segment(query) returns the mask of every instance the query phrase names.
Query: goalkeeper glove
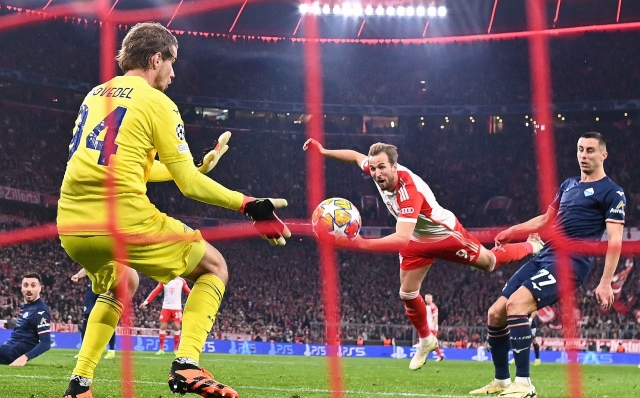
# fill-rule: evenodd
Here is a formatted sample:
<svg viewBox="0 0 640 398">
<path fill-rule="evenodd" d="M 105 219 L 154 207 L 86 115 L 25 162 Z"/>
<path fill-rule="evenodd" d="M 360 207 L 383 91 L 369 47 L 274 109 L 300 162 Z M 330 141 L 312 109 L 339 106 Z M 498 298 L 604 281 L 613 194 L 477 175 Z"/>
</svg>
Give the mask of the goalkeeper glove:
<svg viewBox="0 0 640 398">
<path fill-rule="evenodd" d="M 227 131 L 222 134 L 214 144 L 214 147 L 207 148 L 202 154 L 199 159 L 195 161 L 195 165 L 202 174 L 206 174 L 212 170 L 216 165 L 221 157 L 230 148 L 227 144 L 231 136 L 231 132 Z"/>
<path fill-rule="evenodd" d="M 274 209 L 286 207 L 288 202 L 284 199 L 257 199 L 250 197 L 245 197 L 240 211 L 252 219 L 255 227 L 258 231 L 262 238 L 268 240 L 271 245 L 276 245 L 281 246 L 286 244 L 285 238 L 288 238 L 292 235 L 287 227 L 274 213 Z"/>
</svg>

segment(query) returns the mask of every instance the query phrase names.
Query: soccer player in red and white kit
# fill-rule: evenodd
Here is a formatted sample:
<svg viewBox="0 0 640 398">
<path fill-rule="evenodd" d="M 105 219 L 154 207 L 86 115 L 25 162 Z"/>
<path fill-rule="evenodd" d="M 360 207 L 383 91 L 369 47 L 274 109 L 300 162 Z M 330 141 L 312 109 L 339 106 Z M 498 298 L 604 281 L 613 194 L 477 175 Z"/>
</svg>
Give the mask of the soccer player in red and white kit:
<svg viewBox="0 0 640 398">
<path fill-rule="evenodd" d="M 351 242 L 342 244 L 366 251 L 400 251 L 400 297 L 404 302 L 407 316 L 420 337 L 419 346 L 409 365 L 410 369 L 416 370 L 423 366 L 429 353 L 438 347 L 437 338 L 431 333 L 427 320 L 425 303 L 420 293 L 421 284 L 435 258 L 465 264 L 486 271 L 491 271 L 503 264 L 519 260 L 531 254 L 537 254 L 544 245 L 537 235 L 529 238 L 526 242 L 507 244 L 489 250 L 482 246 L 477 238 L 464 229 L 452 212 L 440 206 L 430 188 L 420 177 L 397 163 L 398 155 L 396 147 L 390 144 L 378 143 L 372 145 L 367 155 L 349 149 L 327 150 L 315 139 L 308 139 L 303 146 L 303 150 L 315 150 L 325 157 L 358 165 L 373 178 L 384 203 L 392 215 L 397 219 L 396 230 L 393 234 L 377 239 L 364 239 L 360 236 Z"/>
<path fill-rule="evenodd" d="M 180 340 L 180 332 L 182 317 L 182 294 L 183 290 L 188 296 L 190 290 L 185 279 L 178 277 L 166 284 L 160 283 L 156 287 L 139 307 L 144 309 L 164 289 L 164 297 L 161 314 L 159 319 L 160 323 L 159 342 L 159 349 L 155 355 L 161 355 L 166 352 L 163 350 L 169 322 L 173 321 L 174 336 L 174 352 L 177 351 Z"/>
<path fill-rule="evenodd" d="M 426 306 L 427 322 L 430 330 L 433 335 L 437 337 L 438 331 L 438 308 L 433 301 L 433 296 L 430 294 L 425 294 L 424 299 Z M 437 352 L 438 358 L 435 362 L 441 361 L 445 358 L 439 347 L 436 347 L 435 351 Z"/>
</svg>

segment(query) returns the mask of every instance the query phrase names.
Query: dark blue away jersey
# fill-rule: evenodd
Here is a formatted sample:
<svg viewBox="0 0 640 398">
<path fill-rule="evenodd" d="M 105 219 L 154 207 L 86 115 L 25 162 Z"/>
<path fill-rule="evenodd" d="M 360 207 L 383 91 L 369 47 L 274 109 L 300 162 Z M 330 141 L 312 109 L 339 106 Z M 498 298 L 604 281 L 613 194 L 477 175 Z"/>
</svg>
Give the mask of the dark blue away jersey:
<svg viewBox="0 0 640 398">
<path fill-rule="evenodd" d="M 625 214 L 626 200 L 623 189 L 607 177 L 594 182 L 581 182 L 579 177 L 572 177 L 562 183 L 551 206 L 558 211 L 553 225 L 560 228 L 568 238 L 573 239 L 600 240 L 605 232 L 607 222 L 625 224 Z"/>
<path fill-rule="evenodd" d="M 48 307 L 40 298 L 34 302 L 29 304 L 23 304 L 16 326 L 7 343 L 19 344 L 27 346 L 34 347 L 39 344 L 40 338 L 40 334 L 50 333 L 50 312 Z"/>
</svg>

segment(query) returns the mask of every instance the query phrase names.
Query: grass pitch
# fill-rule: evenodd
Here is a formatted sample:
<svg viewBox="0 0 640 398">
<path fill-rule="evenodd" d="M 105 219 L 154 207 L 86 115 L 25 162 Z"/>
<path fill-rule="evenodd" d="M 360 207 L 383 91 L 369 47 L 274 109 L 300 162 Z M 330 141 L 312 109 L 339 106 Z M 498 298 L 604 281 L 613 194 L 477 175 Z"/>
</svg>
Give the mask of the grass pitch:
<svg viewBox="0 0 640 398">
<path fill-rule="evenodd" d="M 491 363 L 457 361 L 429 362 L 419 371 L 408 370 L 409 360 L 354 358 L 342 358 L 345 396 L 355 398 L 415 397 L 446 398 L 470 397 L 467 393 L 488 383 L 494 377 Z M 242 398 L 309 398 L 332 397 L 328 383 L 327 359 L 318 357 L 248 356 L 222 354 L 203 354 L 200 364 L 210 370 L 220 381 L 236 388 Z M 2 366 L 0 374 L 0 398 L 48 398 L 61 397 L 66 388 L 69 375 L 75 363 L 73 356 L 77 351 L 54 349 L 21 368 Z M 640 397 L 640 371 L 637 367 L 608 365 L 604 366 L 584 365 L 582 369 L 584 397 L 614 398 Z M 137 398 L 173 398 L 165 382 L 173 355 L 156 356 L 146 353 L 136 353 L 134 357 L 135 367 L 135 389 Z M 567 396 L 565 367 L 555 364 L 544 364 L 532 368 L 532 377 L 540 398 Z M 96 372 L 93 393 L 95 398 L 112 398 L 121 397 L 119 352 L 116 360 L 102 360 Z M 512 366 L 512 376 L 516 373 Z"/>
</svg>

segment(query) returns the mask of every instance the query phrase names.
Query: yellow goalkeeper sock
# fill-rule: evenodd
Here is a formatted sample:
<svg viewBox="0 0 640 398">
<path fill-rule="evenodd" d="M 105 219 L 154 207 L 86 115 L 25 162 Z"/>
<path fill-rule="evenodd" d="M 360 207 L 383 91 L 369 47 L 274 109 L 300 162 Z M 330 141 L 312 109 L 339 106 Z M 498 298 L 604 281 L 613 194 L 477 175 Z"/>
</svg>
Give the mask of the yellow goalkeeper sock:
<svg viewBox="0 0 640 398">
<path fill-rule="evenodd" d="M 104 350 L 115 330 L 117 324 L 122 314 L 123 306 L 118 300 L 113 297 L 104 294 L 99 296 L 94 307 L 91 312 L 87 322 L 87 327 L 78 357 L 78 360 L 72 374 L 92 379 L 96 367 Z"/>
<path fill-rule="evenodd" d="M 225 290 L 225 285 L 219 277 L 211 274 L 199 276 L 188 297 L 185 307 L 183 317 L 181 339 L 179 348 L 176 357 L 188 357 L 198 362 L 205 342 L 211 330 L 221 303 Z"/>
</svg>

